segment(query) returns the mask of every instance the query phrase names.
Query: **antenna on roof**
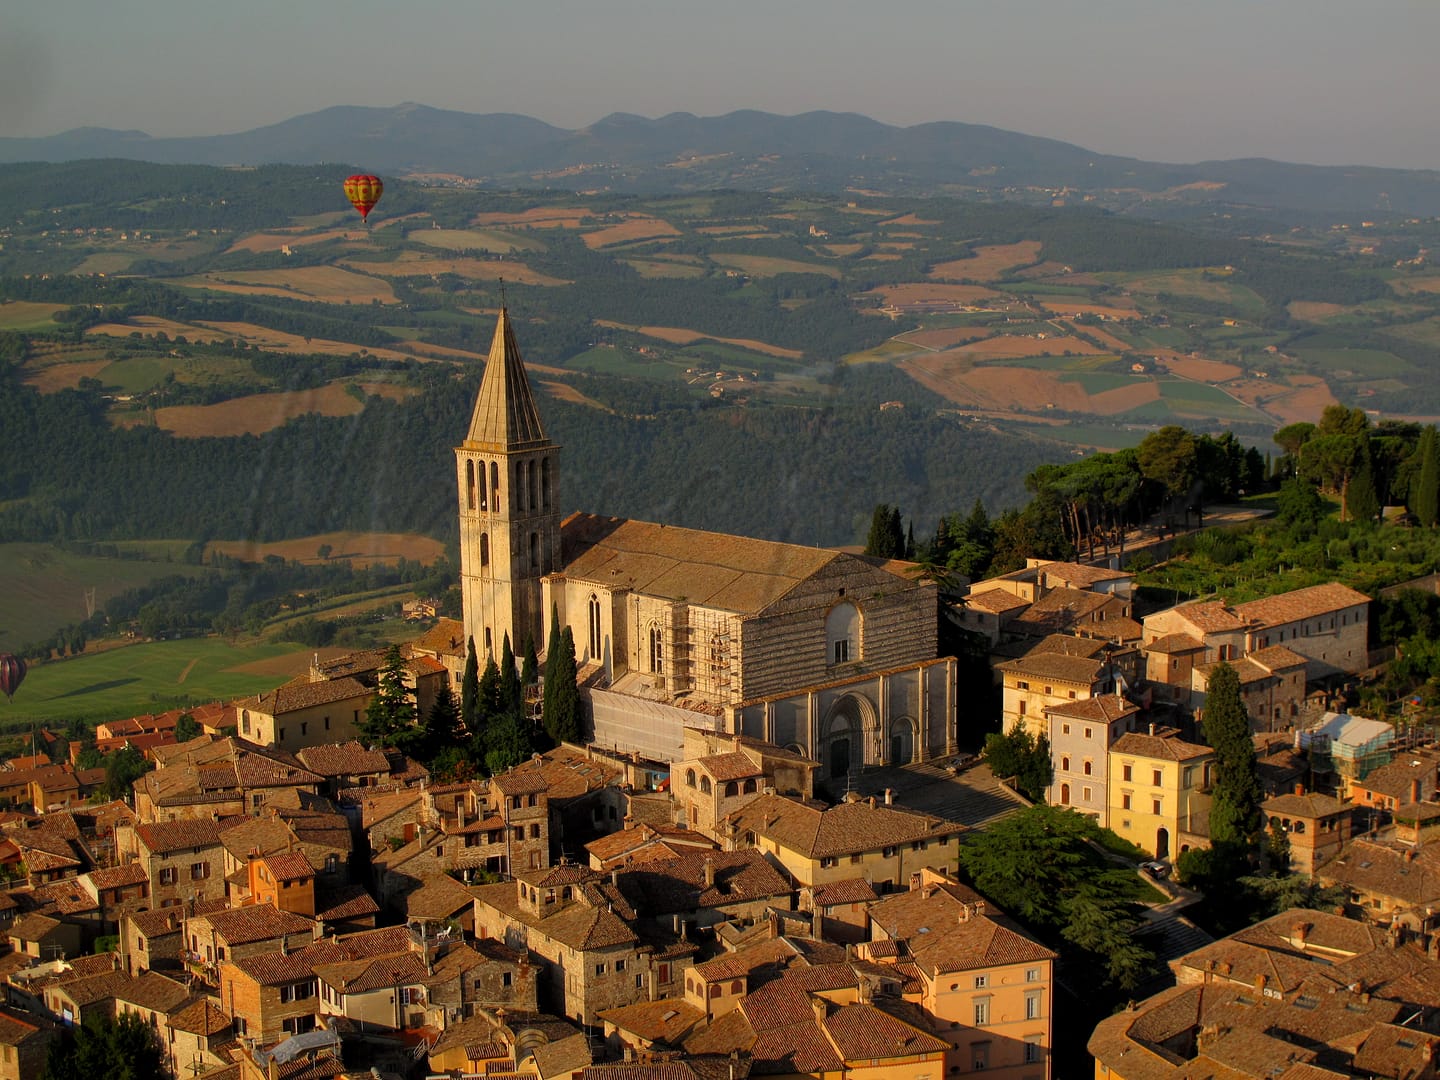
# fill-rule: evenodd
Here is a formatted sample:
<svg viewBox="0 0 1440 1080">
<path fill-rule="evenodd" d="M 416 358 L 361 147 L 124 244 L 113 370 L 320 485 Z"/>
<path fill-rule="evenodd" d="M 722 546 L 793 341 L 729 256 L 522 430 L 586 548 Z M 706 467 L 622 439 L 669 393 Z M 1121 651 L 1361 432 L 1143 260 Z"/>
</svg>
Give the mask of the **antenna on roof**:
<svg viewBox="0 0 1440 1080">
<path fill-rule="evenodd" d="M 505 285 L 503 275 L 498 278 L 502 309 L 507 306 L 507 302 Z"/>
</svg>

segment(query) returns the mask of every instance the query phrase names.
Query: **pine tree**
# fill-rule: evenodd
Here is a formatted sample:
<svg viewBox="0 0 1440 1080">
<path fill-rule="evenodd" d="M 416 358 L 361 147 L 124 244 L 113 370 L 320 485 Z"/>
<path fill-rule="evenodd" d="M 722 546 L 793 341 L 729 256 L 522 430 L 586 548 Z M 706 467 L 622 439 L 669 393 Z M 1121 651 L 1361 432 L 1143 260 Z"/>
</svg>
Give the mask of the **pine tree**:
<svg viewBox="0 0 1440 1080">
<path fill-rule="evenodd" d="M 1440 516 L 1440 448 L 1437 444 L 1437 430 L 1432 424 L 1426 427 L 1422 433 L 1417 450 L 1421 463 L 1411 498 L 1411 508 L 1422 526 L 1433 527 Z"/>
<path fill-rule="evenodd" d="M 367 707 L 365 719 L 361 723 L 361 736 L 372 746 L 403 747 L 406 742 L 414 738 L 418 711 L 413 692 L 405 681 L 405 662 L 397 645 L 392 645 L 388 651 L 380 675 L 376 692 Z"/>
<path fill-rule="evenodd" d="M 461 706 L 461 720 L 466 730 L 472 734 L 478 730 L 479 686 L 479 672 L 478 659 L 473 635 L 468 640 L 468 650 L 462 683 Z"/>
</svg>

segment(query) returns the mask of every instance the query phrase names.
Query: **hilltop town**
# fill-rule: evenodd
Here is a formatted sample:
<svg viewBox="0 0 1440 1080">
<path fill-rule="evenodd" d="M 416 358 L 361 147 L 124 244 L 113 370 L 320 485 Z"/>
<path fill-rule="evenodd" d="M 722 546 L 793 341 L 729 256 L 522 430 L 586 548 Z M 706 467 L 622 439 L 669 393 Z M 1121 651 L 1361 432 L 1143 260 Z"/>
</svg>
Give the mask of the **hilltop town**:
<svg viewBox="0 0 1440 1080">
<path fill-rule="evenodd" d="M 507 311 L 502 309 L 468 427 L 457 433 L 451 488 L 459 522 L 461 618 L 436 618 L 405 644 L 322 659 L 274 691 L 100 725 L 91 747 L 44 732 L 0 769 L 0 921 L 10 949 L 0 960 L 0 1077 L 38 1077 L 68 1028 L 142 1023 L 166 1074 L 208 1080 L 426 1075 L 637 1080 L 755 1076 L 1051 1079 L 1086 1067 L 1113 1079 L 1432 1077 L 1440 1029 L 1439 759 L 1421 729 L 1345 712 L 1348 691 L 1391 657 L 1376 647 L 1375 598 L 1335 581 L 1237 603 L 1216 598 L 1137 613 L 1134 572 L 1107 561 L 1046 560 L 954 590 L 902 558 L 788 544 L 561 509 L 565 456 L 549 435 Z M 986 678 L 943 647 L 957 632 L 985 655 Z M 1262 888 L 1291 896 L 1272 913 L 1239 902 Z M 978 762 L 968 749 L 997 726 Z"/>
</svg>

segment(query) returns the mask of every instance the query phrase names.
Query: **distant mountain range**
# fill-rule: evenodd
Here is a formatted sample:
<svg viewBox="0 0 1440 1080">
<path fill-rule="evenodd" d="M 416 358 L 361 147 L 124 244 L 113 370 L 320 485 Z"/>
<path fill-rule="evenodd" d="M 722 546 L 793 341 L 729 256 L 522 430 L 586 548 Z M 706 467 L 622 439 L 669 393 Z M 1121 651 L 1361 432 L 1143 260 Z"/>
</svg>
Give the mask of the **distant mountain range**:
<svg viewBox="0 0 1440 1080">
<path fill-rule="evenodd" d="M 1440 171 L 1298 165 L 1262 159 L 1165 164 L 1100 154 L 1070 144 L 979 125 L 946 121 L 899 128 L 852 113 L 813 112 L 790 117 L 748 110 L 711 118 L 677 112 L 654 120 L 618 112 L 584 129 L 568 130 L 515 114 L 471 114 L 406 103 L 392 108 L 334 107 L 250 131 L 213 137 L 153 138 L 140 131 L 82 128 L 42 138 L 0 138 L 0 162 L 123 158 L 154 162 L 220 165 L 347 162 L 384 174 L 446 174 L 495 185 L 654 193 L 716 189 L 841 191 L 855 189 L 893 195 L 998 194 L 1035 201 L 1061 192 L 1102 197 L 1107 205 L 1167 200 L 1178 203 L 1356 215 L 1440 215 Z"/>
</svg>

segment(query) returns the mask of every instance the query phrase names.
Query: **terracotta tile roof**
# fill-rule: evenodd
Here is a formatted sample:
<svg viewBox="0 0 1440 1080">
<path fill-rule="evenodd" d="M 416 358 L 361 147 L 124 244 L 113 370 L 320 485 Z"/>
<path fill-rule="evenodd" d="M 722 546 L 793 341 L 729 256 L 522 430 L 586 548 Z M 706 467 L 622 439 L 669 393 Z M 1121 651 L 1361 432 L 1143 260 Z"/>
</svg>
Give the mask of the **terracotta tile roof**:
<svg viewBox="0 0 1440 1080">
<path fill-rule="evenodd" d="M 1026 934 L 1021 928 L 973 890 L 956 882 L 889 895 L 870 907 L 872 924 L 885 927 L 888 933 L 905 943 L 917 966 L 933 976 L 941 973 L 970 970 L 983 967 L 1054 959 L 1056 954 Z"/>
<path fill-rule="evenodd" d="M 278 910 L 271 904 L 258 905 L 249 904 L 191 919 L 192 925 L 205 923 L 232 947 L 315 930 L 315 922 L 305 916 L 290 912 Z"/>
<path fill-rule="evenodd" d="M 1340 611 L 1358 605 L 1369 605 L 1371 597 L 1338 583 L 1329 583 L 1234 605 L 1235 615 L 1253 623 L 1258 627 L 1270 627 Z"/>
<path fill-rule="evenodd" d="M 911 1056 L 942 1054 L 952 1049 L 951 1044 L 870 1004 L 856 1003 L 842 1007 L 827 1017 L 825 1024 L 826 1030 L 847 1063 L 869 1062 Z"/>
<path fill-rule="evenodd" d="M 378 914 L 380 906 L 360 884 L 350 884 L 331 890 L 316 890 L 316 921 L 337 922 Z"/>
<path fill-rule="evenodd" d="M 1262 809 L 1265 814 L 1316 819 L 1351 811 L 1352 807 L 1330 796 L 1318 793 L 1296 794 L 1290 793 L 1269 798 L 1262 803 Z"/>
<path fill-rule="evenodd" d="M 1408 907 L 1440 907 L 1440 854 L 1433 844 L 1427 844 L 1412 859 L 1413 851 L 1358 838 L 1340 854 L 1316 870 L 1316 877 L 1324 884 L 1344 885 L 1353 891 L 1386 897 Z"/>
<path fill-rule="evenodd" d="M 1128 579 L 1133 576 L 1130 572 L 1072 562 L 1057 561 L 1041 564 L 1036 568 L 1049 587 L 1050 580 L 1066 583 L 1073 588 L 1084 588 L 1102 582 Z"/>
<path fill-rule="evenodd" d="M 597 1014 L 601 1020 L 614 1025 L 621 1030 L 652 1042 L 661 1042 L 678 1047 L 686 1035 L 706 1017 L 703 1011 L 681 999 L 663 999 L 603 1010 Z"/>
<path fill-rule="evenodd" d="M 783 938 L 768 938 L 733 952 L 724 953 L 710 960 L 695 965 L 693 969 L 698 978 L 706 982 L 719 982 L 748 977 L 751 973 L 764 968 L 774 968 L 796 957 L 796 949 Z"/>
<path fill-rule="evenodd" d="M 618 876 L 618 889 L 638 912 L 653 916 L 696 911 L 773 897 L 789 897 L 791 889 L 788 881 L 756 850 L 687 852 L 675 858 L 650 860 L 621 869 Z M 713 884 L 706 885 L 707 864 L 713 872 Z"/>
<path fill-rule="evenodd" d="M 1172 633 L 1161 636 L 1142 646 L 1143 651 L 1172 655 L 1202 651 L 1206 648 L 1202 642 L 1187 634 L 1181 633 Z"/>
<path fill-rule="evenodd" d="M 364 798 L 362 805 L 363 828 L 368 829 L 407 808 L 419 804 L 422 794 L 415 790 L 402 790 Z"/>
<path fill-rule="evenodd" d="M 712 776 L 716 781 L 724 782 L 761 776 L 763 773 L 759 766 L 744 752 L 732 752 L 707 756 L 698 759 L 697 764 Z"/>
<path fill-rule="evenodd" d="M 28 1040 L 44 1032 L 53 1031 L 53 1025 L 32 1014 L 22 1014 L 0 1006 L 0 1044 L 9 1047 L 18 1047 Z"/>
<path fill-rule="evenodd" d="M 1274 645 L 1247 654 L 1247 659 L 1273 672 L 1283 671 L 1304 666 L 1307 662 L 1305 658 L 1284 645 Z"/>
<path fill-rule="evenodd" d="M 1213 751 L 1210 747 L 1186 742 L 1176 737 L 1165 737 L 1134 732 L 1126 732 L 1112 745 L 1110 753 L 1164 760 L 1185 761 L 1211 755 Z"/>
<path fill-rule="evenodd" d="M 424 957 L 416 952 L 407 951 L 403 953 L 316 965 L 314 971 L 317 978 L 346 994 L 365 993 L 390 987 L 424 984 L 428 976 Z"/>
<path fill-rule="evenodd" d="M 113 970 L 108 972 L 87 977 L 66 981 L 56 985 L 77 1007 L 81 1007 L 114 998 L 124 991 L 132 981 L 131 977 L 122 971 Z"/>
<path fill-rule="evenodd" d="M 876 900 L 878 896 L 868 881 L 862 878 L 852 878 L 832 882 L 818 888 L 814 895 L 814 903 L 821 908 L 842 904 L 867 903 Z"/>
<path fill-rule="evenodd" d="M 163 854 L 186 849 L 196 849 L 220 846 L 219 831 L 215 822 L 197 819 L 180 819 L 135 826 L 134 832 L 150 853 Z"/>
<path fill-rule="evenodd" d="M 1131 703 L 1121 696 L 1113 695 L 1097 695 L 1091 698 L 1064 702 L 1060 704 L 1045 706 L 1045 711 L 1047 715 L 1107 724 L 1135 715 L 1139 712 L 1139 707 Z"/>
<path fill-rule="evenodd" d="M 756 1035 L 750 1051 L 754 1069 L 761 1072 L 840 1072 L 844 1066 L 843 1060 L 817 1025 L 809 994 L 787 980 L 779 979 L 760 988 L 746 997 L 739 1006 Z"/>
<path fill-rule="evenodd" d="M 1121 615 L 1112 615 L 1103 619 L 1079 623 L 1072 627 L 1072 632 L 1084 636 L 1100 639 L 1118 644 L 1122 643 L 1133 646 L 1138 644 L 1143 635 L 1143 624 L 1129 617 Z"/>
<path fill-rule="evenodd" d="M 1030 602 L 1014 595 L 1003 589 L 996 588 L 978 592 L 972 592 L 963 598 L 962 604 L 995 614 L 999 614 L 1029 606 Z"/>
<path fill-rule="evenodd" d="M 194 1000 L 191 1004 L 169 1016 L 167 1023 L 171 1029 L 208 1037 L 227 1031 L 232 1027 L 232 1018 L 206 998 L 202 997 Z"/>
<path fill-rule="evenodd" d="M 593 1060 L 588 1036 L 579 1032 L 561 1035 L 558 1031 L 551 1034 L 551 1041 L 536 1046 L 532 1051 L 532 1056 L 541 1075 L 547 1077 L 573 1076 L 574 1071 L 584 1068 Z"/>
<path fill-rule="evenodd" d="M 1418 783 L 1421 799 L 1426 798 L 1437 787 L 1437 774 L 1440 770 L 1440 756 L 1421 750 L 1408 750 L 1397 753 L 1391 762 L 1370 772 L 1365 779 L 1354 784 L 1356 790 L 1383 794 L 1402 801 L 1413 801 L 1413 786 Z"/>
<path fill-rule="evenodd" d="M 322 940 L 305 948 L 287 954 L 275 953 L 249 957 L 229 963 L 262 985 L 278 985 L 302 980 L 319 965 L 403 952 L 409 950 L 409 930 L 403 925 L 345 935 L 331 940 Z"/>
<path fill-rule="evenodd" d="M 548 791 L 549 781 L 543 768 L 536 763 L 524 763 L 491 778 L 490 783 L 495 789 L 506 795 L 538 794 Z"/>
<path fill-rule="evenodd" d="M 93 912 L 99 909 L 98 901 L 85 891 L 77 879 L 66 879 L 35 888 L 31 893 L 32 900 L 39 905 L 49 914 L 70 915 Z"/>
<path fill-rule="evenodd" d="M 410 643 L 412 649 L 425 650 L 441 655 L 465 658 L 467 645 L 465 640 L 463 625 L 460 621 L 448 618 L 440 618 L 435 626 Z"/>
<path fill-rule="evenodd" d="M 5 932 L 6 936 L 23 942 L 32 941 L 40 941 L 62 925 L 61 921 L 36 912 L 31 912 L 17 919 Z"/>
<path fill-rule="evenodd" d="M 1065 630 L 1078 621 L 1086 618 L 1101 608 L 1116 601 L 1108 595 L 1066 588 L 1057 588 L 1035 602 L 1011 623 L 1011 627 L 1020 632 L 1037 633 L 1053 633 Z"/>
<path fill-rule="evenodd" d="M 117 1000 L 166 1014 L 191 1000 L 191 991 L 184 985 L 154 971 L 147 971 L 123 985 L 114 995 Z"/>
<path fill-rule="evenodd" d="M 315 877 L 316 869 L 304 851 L 290 851 L 264 855 L 263 860 L 275 880 L 281 882 L 304 880 Z"/>
<path fill-rule="evenodd" d="M 148 876 L 143 866 L 138 863 L 133 863 L 122 866 L 91 871 L 87 876 L 97 890 L 106 890 L 141 884 L 148 882 Z"/>
<path fill-rule="evenodd" d="M 427 878 L 421 886 L 405 897 L 405 909 L 407 918 L 431 921 L 447 919 L 462 909 L 469 909 L 473 904 L 473 896 L 469 890 L 448 875 L 438 874 Z"/>
<path fill-rule="evenodd" d="M 478 901 L 529 927 L 534 931 L 577 950 L 596 949 L 628 944 L 639 940 L 637 935 L 620 917 L 603 907 L 594 907 L 581 903 L 573 903 L 550 915 L 538 918 L 519 905 L 513 882 L 476 887 L 475 894 Z"/>
<path fill-rule="evenodd" d="M 267 693 L 237 700 L 234 704 L 238 709 L 246 709 L 277 717 L 322 705 L 345 701 L 370 698 L 374 694 L 374 690 L 352 676 L 312 682 L 307 679 L 294 681 Z"/>
<path fill-rule="evenodd" d="M 1106 659 L 1072 656 L 1055 653 L 1032 653 L 1018 659 L 1001 663 L 998 667 L 1003 672 L 1027 679 L 1048 680 L 1088 686 L 1095 682 L 1109 665 Z"/>
<path fill-rule="evenodd" d="M 341 744 L 321 744 L 300 749 L 296 755 L 306 768 L 322 777 L 353 776 L 390 773 L 389 759 L 379 750 L 367 748 L 356 740 Z"/>
<path fill-rule="evenodd" d="M 1173 611 L 1184 618 L 1203 634 L 1241 631 L 1251 625 L 1250 620 L 1240 616 L 1220 601 L 1198 601 L 1177 606 Z"/>
<path fill-rule="evenodd" d="M 751 830 L 809 858 L 820 858 L 881 849 L 885 847 L 959 834 L 965 827 L 955 823 L 894 807 L 871 805 L 869 801 L 847 802 L 823 810 L 788 798 L 773 795 L 760 797 L 725 819 L 735 824 L 739 835 Z"/>
</svg>

